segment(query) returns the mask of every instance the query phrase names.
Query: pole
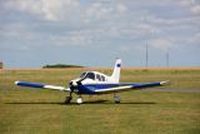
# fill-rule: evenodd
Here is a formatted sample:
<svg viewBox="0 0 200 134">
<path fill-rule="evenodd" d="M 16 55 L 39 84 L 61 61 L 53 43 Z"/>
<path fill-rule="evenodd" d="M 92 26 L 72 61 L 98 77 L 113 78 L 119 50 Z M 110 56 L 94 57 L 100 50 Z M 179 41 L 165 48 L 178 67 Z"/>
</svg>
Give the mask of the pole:
<svg viewBox="0 0 200 134">
<path fill-rule="evenodd" d="M 146 42 L 146 68 L 148 68 L 148 58 L 149 60 L 148 53 L 148 44 Z"/>
<path fill-rule="evenodd" d="M 166 64 L 168 68 L 169 66 L 169 50 L 168 48 L 166 55 Z"/>
</svg>

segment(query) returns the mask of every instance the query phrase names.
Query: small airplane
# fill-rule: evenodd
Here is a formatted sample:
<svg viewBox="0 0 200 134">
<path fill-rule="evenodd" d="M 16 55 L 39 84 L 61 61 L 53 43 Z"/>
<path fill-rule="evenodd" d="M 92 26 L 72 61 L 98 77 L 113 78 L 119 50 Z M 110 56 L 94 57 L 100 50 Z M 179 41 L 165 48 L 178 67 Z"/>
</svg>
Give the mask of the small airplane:
<svg viewBox="0 0 200 134">
<path fill-rule="evenodd" d="M 108 76 L 102 73 L 95 71 L 91 71 L 83 72 L 78 78 L 74 79 L 69 82 L 69 87 L 67 88 L 62 86 L 58 86 L 32 82 L 20 81 L 15 81 L 15 84 L 19 86 L 37 88 L 50 89 L 64 91 L 69 92 L 69 96 L 66 97 L 65 103 L 67 104 L 71 102 L 72 98 L 72 94 L 74 93 L 78 95 L 77 102 L 77 104 L 82 104 L 83 102 L 82 95 L 93 95 L 104 94 L 113 93 L 114 95 L 114 99 L 115 103 L 120 103 L 121 99 L 119 98 L 121 97 L 116 94 L 119 92 L 127 91 L 137 89 L 141 89 L 151 87 L 161 86 L 165 85 L 169 82 L 167 81 L 154 82 L 146 83 L 123 83 L 119 82 L 120 76 L 121 65 L 122 61 L 121 59 L 117 59 L 114 68 L 113 72 L 111 76 Z"/>
</svg>

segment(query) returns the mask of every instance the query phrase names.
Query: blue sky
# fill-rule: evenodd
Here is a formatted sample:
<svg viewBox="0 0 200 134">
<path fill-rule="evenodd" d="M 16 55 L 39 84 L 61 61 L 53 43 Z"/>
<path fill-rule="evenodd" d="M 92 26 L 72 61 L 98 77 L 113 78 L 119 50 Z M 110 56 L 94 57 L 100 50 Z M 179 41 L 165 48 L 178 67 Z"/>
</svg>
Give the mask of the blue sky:
<svg viewBox="0 0 200 134">
<path fill-rule="evenodd" d="M 75 64 L 89 66 L 112 66 L 114 58 L 118 57 L 122 58 L 125 66 L 145 66 L 145 48 L 147 43 L 149 47 L 149 66 L 166 66 L 166 53 L 169 52 L 170 66 L 200 66 L 200 0 L 123 0 L 36 0 L 0 0 L 0 61 L 3 61 L 6 67 L 12 68 L 27 67 L 40 67 L 47 64 L 63 63 L 68 64 Z"/>
</svg>

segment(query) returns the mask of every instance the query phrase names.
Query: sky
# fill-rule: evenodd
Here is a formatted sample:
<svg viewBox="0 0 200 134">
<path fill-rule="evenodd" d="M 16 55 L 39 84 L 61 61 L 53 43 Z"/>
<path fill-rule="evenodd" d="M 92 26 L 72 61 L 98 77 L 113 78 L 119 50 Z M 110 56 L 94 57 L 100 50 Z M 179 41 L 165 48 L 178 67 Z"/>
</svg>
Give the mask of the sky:
<svg viewBox="0 0 200 134">
<path fill-rule="evenodd" d="M 169 66 L 200 66 L 200 0 L 0 0 L 0 61 L 4 62 L 5 67 L 10 68 L 37 68 L 47 64 L 54 64 L 58 63 L 67 64 L 73 64 L 86 66 L 111 67 L 114 61 L 117 57 L 122 58 L 124 66 L 131 67 L 145 66 L 146 45 L 148 45 L 148 55 L 149 59 L 148 66 L 167 66 L 167 53 L 169 54 Z"/>
</svg>

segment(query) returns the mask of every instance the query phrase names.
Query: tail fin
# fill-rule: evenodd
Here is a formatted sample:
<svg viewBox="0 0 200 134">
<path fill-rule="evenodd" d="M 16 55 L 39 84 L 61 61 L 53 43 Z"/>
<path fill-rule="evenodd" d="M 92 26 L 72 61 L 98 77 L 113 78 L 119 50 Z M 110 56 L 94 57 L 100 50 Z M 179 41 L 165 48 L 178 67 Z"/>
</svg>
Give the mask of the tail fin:
<svg viewBox="0 0 200 134">
<path fill-rule="evenodd" d="M 121 62 L 123 61 L 121 59 L 117 59 L 114 67 L 114 70 L 111 76 L 112 81 L 118 83 L 120 78 Z"/>
</svg>

